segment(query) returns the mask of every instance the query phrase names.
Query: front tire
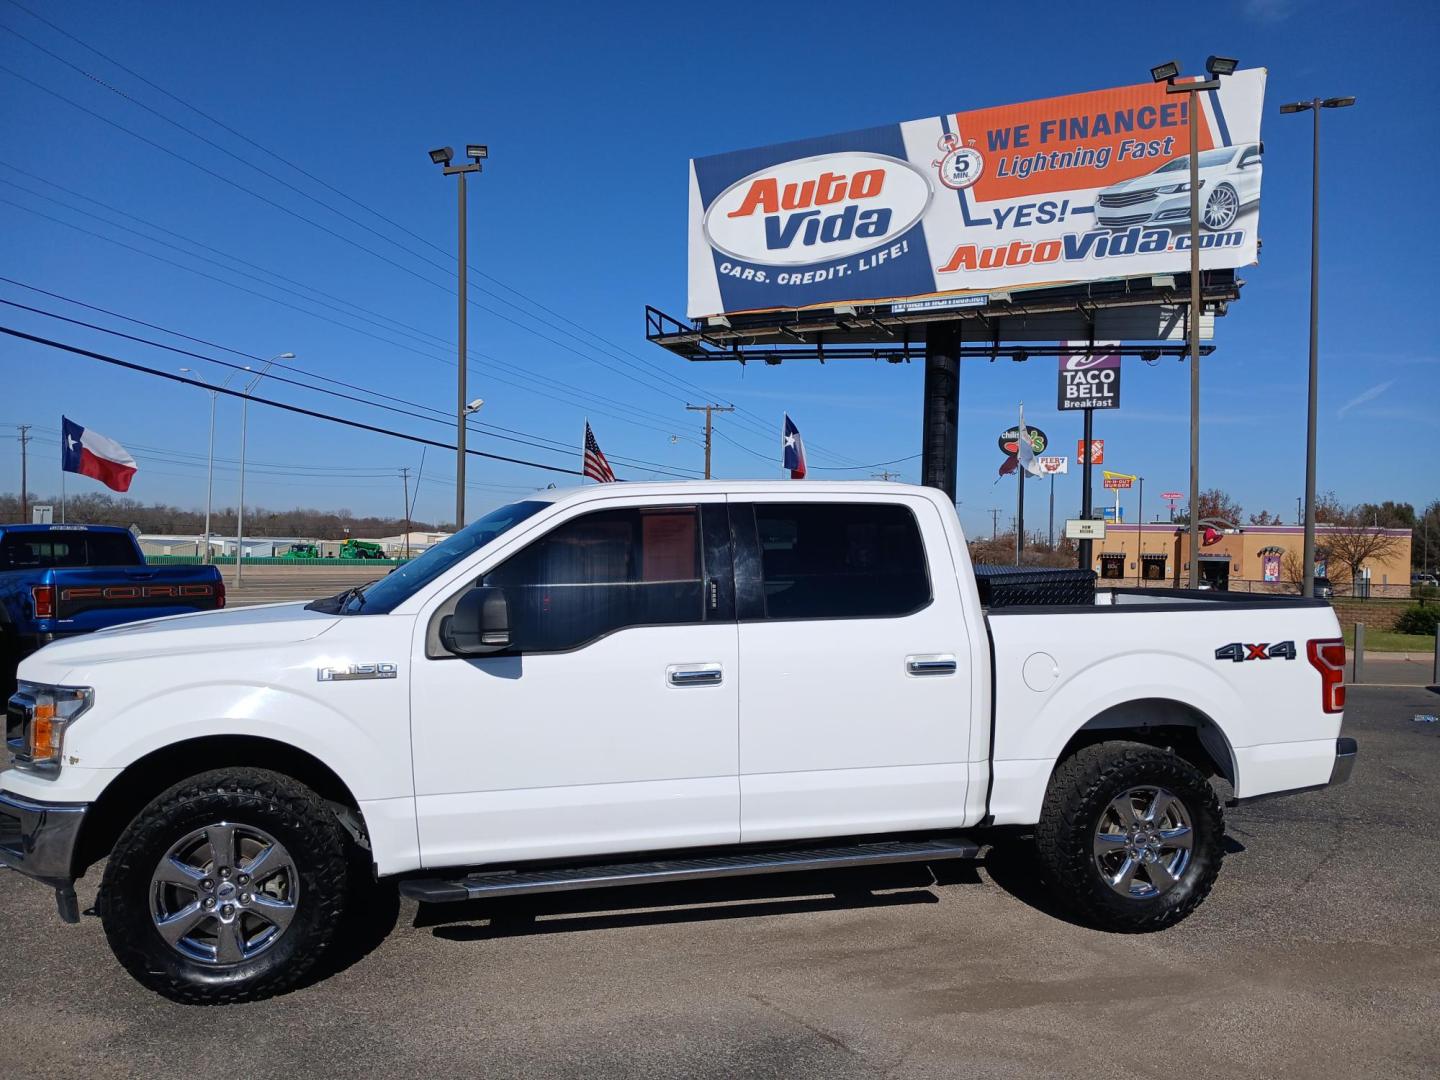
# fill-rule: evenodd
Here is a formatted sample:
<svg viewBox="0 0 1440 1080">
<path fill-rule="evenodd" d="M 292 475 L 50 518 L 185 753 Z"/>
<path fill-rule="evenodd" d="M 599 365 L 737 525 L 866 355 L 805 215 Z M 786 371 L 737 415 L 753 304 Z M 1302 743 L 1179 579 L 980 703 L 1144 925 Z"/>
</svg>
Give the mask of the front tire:
<svg viewBox="0 0 1440 1080">
<path fill-rule="evenodd" d="M 265 998 L 294 987 L 331 946 L 341 923 L 349 890 L 345 835 L 333 813 L 312 791 L 288 777 L 265 770 L 236 767 L 199 774 L 172 787 L 149 804 L 125 829 L 107 863 L 97 905 L 111 950 L 137 981 L 173 1000 L 195 1004 L 221 1004 Z"/>
<path fill-rule="evenodd" d="M 1091 927 L 1118 932 L 1147 932 L 1168 928 L 1186 917 L 1207 897 L 1223 861 L 1223 820 L 1216 794 L 1203 773 L 1175 754 L 1138 742 L 1106 742 L 1083 748 L 1056 766 L 1035 833 L 1042 872 L 1060 901 Z"/>
<path fill-rule="evenodd" d="M 1207 231 L 1222 231 L 1231 227 L 1239 215 L 1240 203 L 1235 189 L 1228 184 L 1219 184 L 1206 198 L 1202 211 L 1201 223 Z"/>
</svg>

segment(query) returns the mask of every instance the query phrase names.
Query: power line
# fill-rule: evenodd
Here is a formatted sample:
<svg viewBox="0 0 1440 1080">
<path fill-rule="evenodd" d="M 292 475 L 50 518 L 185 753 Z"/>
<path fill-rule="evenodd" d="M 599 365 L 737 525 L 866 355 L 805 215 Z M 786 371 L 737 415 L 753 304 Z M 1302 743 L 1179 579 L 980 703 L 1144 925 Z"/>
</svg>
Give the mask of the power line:
<svg viewBox="0 0 1440 1080">
<path fill-rule="evenodd" d="M 137 343 L 160 349 L 234 370 L 249 370 L 243 366 L 195 352 L 16 302 L 0 297 L 1 304 Z M 432 422 L 449 424 L 448 416 L 426 406 L 416 406 L 439 415 L 432 416 L 370 401 L 348 394 L 311 385 L 271 371 L 268 376 L 271 381 L 294 386 L 391 412 Z M 500 434 L 467 424 L 467 429 L 494 438 L 559 453 L 573 453 L 573 447 L 560 441 L 538 436 L 527 438 Z M 691 478 L 694 473 L 673 471 L 670 466 L 636 459 L 625 459 L 617 456 L 616 460 L 624 464 L 646 466 L 665 471 L 678 478 Z"/>
<path fill-rule="evenodd" d="M 5 30 L 66 67 L 297 194 L 451 277 L 454 271 L 307 192 L 129 94 L 9 26 L 0 25 Z M 160 93 L 401 232 L 441 254 L 448 255 L 447 250 L 397 222 L 180 97 L 15 0 L 10 0 L 13 6 Z M 4 71 L 98 119 L 261 200 L 432 285 L 443 286 L 365 246 L 127 128 L 2 65 Z M 598 350 L 643 374 L 647 380 L 665 379 L 672 386 L 708 395 L 709 391 L 690 380 L 681 378 L 641 360 L 638 354 L 608 339 L 481 269 L 469 267 L 478 275 L 610 348 Z M 467 303 L 559 346 L 563 344 L 496 310 L 476 303 L 467 296 Z M 733 406 L 739 417 L 748 417 L 748 429 L 757 434 L 766 435 L 765 419 L 747 408 Z M 581 354 L 586 359 L 661 393 L 674 394 L 671 390 L 644 381 L 595 358 Z M 598 347 L 528 312 L 524 315 L 594 350 Z M 503 302 L 504 298 L 477 285 L 476 290 Z M 833 457 L 854 462 L 855 458 L 832 453 Z M 640 364 L 632 363 L 626 356 L 633 356 Z M 813 449 L 826 449 L 812 442 Z"/>
<path fill-rule="evenodd" d="M 68 68 L 93 81 L 130 103 L 165 121 L 294 192 L 386 242 L 394 245 L 414 257 L 450 276 L 454 274 L 448 267 L 399 242 L 294 185 L 257 165 L 202 134 L 170 117 L 43 46 L 11 27 L 0 25 L 4 29 Z M 270 150 L 153 82 L 20 4 L 13 1 L 14 5 L 59 33 L 125 71 L 129 74 L 233 134 L 258 149 L 365 210 L 395 228 L 442 254 L 449 254 L 443 248 L 391 219 Z M 213 171 L 117 123 L 10 69 L 0 66 L 0 69 L 61 100 L 169 154 L 279 209 L 375 256 L 408 273 L 432 284 L 439 284 L 341 234 Z M 625 358 L 631 356 L 639 360 L 639 355 L 619 345 L 538 301 L 524 292 L 485 272 L 467 265 L 479 276 L 516 295 L 532 306 L 574 327 L 610 348 L 599 351 L 644 374 L 646 379 L 664 378 L 671 385 L 708 394 L 706 390 L 688 379 L 682 379 L 643 361 L 638 366 Z M 503 313 L 476 303 L 467 297 L 467 302 L 499 318 L 555 344 L 561 344 Z M 635 376 L 627 374 L 598 359 L 581 354 L 583 358 L 638 382 L 657 392 L 674 393 L 670 389 L 642 381 Z M 587 348 L 596 349 L 594 345 L 559 327 L 527 312 L 526 316 L 579 342 Z M 760 434 L 765 434 L 764 428 L 756 425 L 764 423 L 763 419 L 750 410 L 737 407 L 738 413 L 754 418 L 748 422 L 749 428 Z M 475 290 L 504 302 L 503 297 L 477 285 Z M 846 461 L 845 455 L 834 455 Z M 818 444 L 811 444 L 818 449 L 824 449 Z"/>
<path fill-rule="evenodd" d="M 226 387 L 216 387 L 180 374 L 168 372 L 28 333 L 11 327 L 0 325 L 0 333 L 130 370 L 145 373 L 179 383 L 238 398 L 246 398 L 253 402 L 356 429 L 403 439 L 415 443 L 454 451 L 455 445 L 324 413 L 271 399 L 259 397 Z M 581 471 L 467 448 L 467 453 L 489 459 L 529 466 L 547 471 L 579 476 Z"/>
</svg>

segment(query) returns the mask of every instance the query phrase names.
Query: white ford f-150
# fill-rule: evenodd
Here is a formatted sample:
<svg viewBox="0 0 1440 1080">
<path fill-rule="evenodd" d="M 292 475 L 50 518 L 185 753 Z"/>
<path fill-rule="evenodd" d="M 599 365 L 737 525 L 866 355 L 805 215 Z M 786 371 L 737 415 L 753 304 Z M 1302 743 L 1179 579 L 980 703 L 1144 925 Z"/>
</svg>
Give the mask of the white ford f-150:
<svg viewBox="0 0 1440 1080">
<path fill-rule="evenodd" d="M 889 484 L 774 482 L 603 485 L 544 493 L 501 507 L 377 582 L 327 599 L 156 619 L 49 645 L 23 662 L 6 717 L 11 764 L 0 776 L 0 861 L 55 888 L 62 918 L 78 921 L 75 879 L 106 859 L 96 907 L 115 955 L 140 982 L 176 999 L 216 1003 L 260 997 L 295 985 L 339 935 L 346 915 L 381 878 L 398 878 L 402 895 L 429 902 L 617 884 L 976 856 L 982 845 L 1033 832 L 1038 872 L 1087 923 L 1120 932 L 1166 928 L 1203 900 L 1221 867 L 1223 819 L 1212 777 L 1224 778 L 1237 800 L 1313 788 L 1348 777 L 1356 745 L 1341 735 L 1344 651 L 1335 614 L 1320 600 L 1094 587 L 1093 574 L 976 573 L 953 506 L 936 490 Z"/>
</svg>

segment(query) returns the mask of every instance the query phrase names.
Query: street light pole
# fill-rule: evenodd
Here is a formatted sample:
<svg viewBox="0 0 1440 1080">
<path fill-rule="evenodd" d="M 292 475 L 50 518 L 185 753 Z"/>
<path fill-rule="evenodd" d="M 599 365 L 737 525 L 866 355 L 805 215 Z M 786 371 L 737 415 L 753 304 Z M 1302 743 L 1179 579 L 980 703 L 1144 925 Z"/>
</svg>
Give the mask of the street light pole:
<svg viewBox="0 0 1440 1080">
<path fill-rule="evenodd" d="M 242 584 L 243 570 L 243 520 L 246 453 L 248 418 L 248 400 L 255 387 L 277 360 L 293 360 L 296 355 L 290 352 L 284 352 L 268 359 L 245 387 L 242 402 L 242 434 L 240 450 L 239 475 L 239 500 L 237 508 L 237 544 L 235 558 L 236 575 L 235 582 L 237 589 Z"/>
<path fill-rule="evenodd" d="M 204 549 L 203 562 L 208 565 L 211 561 L 212 511 L 214 448 L 216 411 L 219 390 L 209 384 L 202 373 L 189 367 L 180 367 L 179 372 L 192 376 L 203 383 L 211 399 L 207 460 L 207 487 L 204 526 Z M 226 388 L 238 372 L 232 371 L 221 384 L 221 388 Z"/>
<path fill-rule="evenodd" d="M 1190 456 L 1189 587 L 1196 590 L 1199 585 L 1198 553 L 1200 544 L 1199 513 L 1200 484 L 1199 455 L 1201 279 L 1200 263 L 1199 132 L 1200 93 L 1219 89 L 1221 76 L 1232 74 L 1239 64 L 1234 58 L 1211 56 L 1206 61 L 1207 79 L 1178 83 L 1179 65 L 1173 61 L 1151 69 L 1152 80 L 1167 83 L 1166 92 L 1188 94 L 1187 110 L 1189 139 L 1190 251 L 1190 300 L 1187 320 L 1190 360 Z"/>
<path fill-rule="evenodd" d="M 1354 104 L 1355 97 L 1341 97 L 1322 99 L 1317 97 L 1307 102 L 1299 102 L 1282 105 L 1280 111 L 1284 114 L 1313 111 L 1312 220 L 1310 321 L 1305 491 L 1304 499 L 1303 596 L 1313 597 L 1315 574 L 1315 506 L 1318 406 L 1319 246 L 1320 148 L 1320 112 L 1322 108 L 1346 107 Z"/>
<path fill-rule="evenodd" d="M 467 174 L 482 172 L 481 160 L 488 156 L 488 147 L 470 143 L 465 149 L 471 163 L 451 166 L 454 154 L 453 148 L 446 146 L 428 152 L 432 162 L 442 166 L 443 174 L 458 176 L 458 253 L 457 282 L 458 322 L 457 363 L 458 371 L 456 427 L 456 530 L 463 528 L 465 523 L 466 468 L 467 362 L 468 351 L 467 342 L 468 283 L 467 278 Z"/>
</svg>

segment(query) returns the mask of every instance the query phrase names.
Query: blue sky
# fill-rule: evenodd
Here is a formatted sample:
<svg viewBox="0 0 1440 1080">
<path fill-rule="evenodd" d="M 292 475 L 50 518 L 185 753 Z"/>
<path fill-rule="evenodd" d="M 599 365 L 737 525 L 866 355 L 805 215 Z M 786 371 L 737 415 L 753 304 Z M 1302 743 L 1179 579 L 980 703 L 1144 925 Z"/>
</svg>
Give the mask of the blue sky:
<svg viewBox="0 0 1440 1080">
<path fill-rule="evenodd" d="M 258 357 L 294 351 L 299 369 L 443 410 L 454 406 L 453 187 L 426 158 L 430 146 L 486 141 L 492 156 L 471 188 L 471 261 L 488 275 L 471 311 L 472 394 L 485 397 L 484 422 L 566 445 L 563 453 L 480 436 L 472 446 L 575 468 L 587 414 L 601 443 L 625 478 L 701 469 L 700 418 L 685 402 L 734 401 L 745 412 L 717 419 L 716 475 L 778 477 L 780 414 L 788 408 L 807 438 L 812 468 L 880 464 L 917 480 L 922 367 L 858 363 L 688 367 L 643 339 L 644 305 L 684 313 L 686 159 L 725 150 L 1138 81 L 1172 55 L 1193 72 L 1212 51 L 1269 69 L 1262 252 L 1203 369 L 1202 484 L 1225 488 L 1247 509 L 1294 514 L 1302 483 L 1309 268 L 1310 118 L 1279 116 L 1282 101 L 1354 93 L 1358 107 L 1324 115 L 1324 229 L 1320 486 L 1348 501 L 1440 498 L 1440 350 L 1430 329 L 1437 145 L 1430 71 L 1440 43 L 1440 18 L 1428 3 L 1211 2 L 1200 20 L 1185 6 L 1147 6 L 1143 20 L 1061 5 L 892 5 L 485 4 L 184 6 L 22 2 L 233 130 L 227 132 L 3 0 L 0 23 L 89 72 L 90 78 L 5 31 L 0 46 L 0 274 Z M 10 424 L 35 424 L 31 488 L 56 490 L 60 412 L 127 444 L 141 463 L 132 495 L 201 506 L 209 403 L 204 393 L 9 339 L 0 341 L 0 490 L 18 489 L 19 455 Z M 313 505 L 397 514 L 401 466 L 420 467 L 419 447 L 257 407 L 250 412 L 247 506 Z M 960 511 L 968 529 L 989 531 L 991 506 L 1013 512 L 1013 480 L 995 486 L 996 438 L 1021 401 L 1060 452 L 1072 453 L 1081 420 L 1056 413 L 1054 360 L 966 362 L 961 375 Z M 1123 408 L 1096 418 L 1111 466 L 1147 476 L 1147 495 L 1188 486 L 1186 365 L 1126 360 Z M 1 306 L 0 323 L 170 370 L 189 365 L 223 379 L 224 369 Z M 445 426 L 267 381 L 259 391 L 311 408 L 445 440 Z M 562 477 L 517 465 L 471 460 L 470 514 Z M 428 452 L 416 515 L 445 519 L 453 506 L 453 453 Z M 216 504 L 234 504 L 240 408 L 220 401 Z M 117 321 L 0 281 L 0 297 L 111 325 Z M 209 171 L 204 172 L 12 75 L 23 75 Z M 281 184 L 133 103 L 139 101 L 280 178 Z M 404 233 L 237 136 L 236 132 L 387 217 Z M 1057 514 L 1074 512 L 1079 478 L 1057 481 Z M 1043 489 L 1035 485 L 1027 518 L 1044 519 Z M 869 476 L 864 467 L 815 476 Z"/>
</svg>

